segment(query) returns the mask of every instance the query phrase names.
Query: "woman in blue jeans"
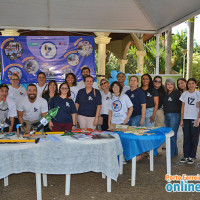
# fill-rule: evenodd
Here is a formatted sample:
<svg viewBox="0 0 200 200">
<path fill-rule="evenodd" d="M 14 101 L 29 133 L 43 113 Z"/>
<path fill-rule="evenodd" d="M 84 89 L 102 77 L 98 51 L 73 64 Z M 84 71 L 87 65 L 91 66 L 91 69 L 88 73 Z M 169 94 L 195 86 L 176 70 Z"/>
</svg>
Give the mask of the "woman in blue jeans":
<svg viewBox="0 0 200 200">
<path fill-rule="evenodd" d="M 177 140 L 177 134 L 180 122 L 181 116 L 181 103 L 179 99 L 180 97 L 180 93 L 176 88 L 175 83 L 173 79 L 167 79 L 165 83 L 165 86 L 166 94 L 164 98 L 163 106 L 165 115 L 165 121 L 166 127 L 171 127 L 174 132 L 174 136 L 172 137 L 171 138 L 171 158 L 172 158 L 176 155 L 178 155 Z"/>
<path fill-rule="evenodd" d="M 157 91 L 154 87 L 153 83 L 152 78 L 149 74 L 143 74 L 141 78 L 141 88 L 144 93 L 146 97 L 146 109 L 145 122 L 145 126 L 148 127 L 154 127 L 156 113 L 158 109 L 159 101 L 159 95 Z"/>
</svg>

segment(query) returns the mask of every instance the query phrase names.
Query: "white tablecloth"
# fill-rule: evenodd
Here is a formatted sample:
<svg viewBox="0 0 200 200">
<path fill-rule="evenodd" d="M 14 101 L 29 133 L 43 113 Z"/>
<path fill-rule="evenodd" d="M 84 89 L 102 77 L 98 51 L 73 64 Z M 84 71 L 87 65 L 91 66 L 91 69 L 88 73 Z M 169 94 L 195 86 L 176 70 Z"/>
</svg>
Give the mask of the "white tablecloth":
<svg viewBox="0 0 200 200">
<path fill-rule="evenodd" d="M 117 156 L 123 153 L 121 142 L 117 134 L 115 139 L 78 140 L 68 136 L 53 135 L 57 137 L 62 141 L 55 143 L 48 139 L 47 141 L 36 144 L 32 143 L 6 144 L 0 144 L 0 178 L 3 178 L 11 174 L 16 173 L 28 172 L 50 174 L 74 174 L 87 172 L 92 171 L 97 172 L 101 172 L 110 178 L 116 181 L 119 173 L 119 169 L 118 160 Z"/>
</svg>

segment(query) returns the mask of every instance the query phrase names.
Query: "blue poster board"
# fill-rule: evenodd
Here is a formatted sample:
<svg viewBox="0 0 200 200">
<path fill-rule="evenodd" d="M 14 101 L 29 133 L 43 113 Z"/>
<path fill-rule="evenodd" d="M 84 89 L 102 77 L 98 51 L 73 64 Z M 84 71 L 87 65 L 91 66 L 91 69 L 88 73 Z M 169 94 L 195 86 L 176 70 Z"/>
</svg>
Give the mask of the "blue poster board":
<svg viewBox="0 0 200 200">
<path fill-rule="evenodd" d="M 10 83 L 9 77 L 14 73 L 18 74 L 20 78 L 20 83 L 37 83 L 37 74 L 42 71 L 46 74 L 47 80 L 54 80 L 58 82 L 63 82 L 67 73 L 72 72 L 76 75 L 78 81 L 82 80 L 81 71 L 82 67 L 89 67 L 91 71 L 91 74 L 96 81 L 95 62 L 95 56 L 94 37 L 92 36 L 26 36 L 18 36 L 14 37 L 10 36 L 0 36 L 1 54 L 2 78 L 2 83 Z"/>
</svg>

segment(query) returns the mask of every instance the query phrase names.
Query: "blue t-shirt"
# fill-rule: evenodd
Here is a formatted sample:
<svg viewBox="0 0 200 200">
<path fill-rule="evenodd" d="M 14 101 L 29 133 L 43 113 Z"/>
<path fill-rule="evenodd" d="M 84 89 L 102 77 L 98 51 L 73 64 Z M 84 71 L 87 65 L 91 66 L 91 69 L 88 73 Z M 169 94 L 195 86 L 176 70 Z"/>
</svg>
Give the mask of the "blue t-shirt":
<svg viewBox="0 0 200 200">
<path fill-rule="evenodd" d="M 56 96 L 52 98 L 49 105 L 50 109 L 54 108 L 58 106 L 60 107 L 57 114 L 55 118 L 52 119 L 52 122 L 57 123 L 69 123 L 73 122 L 72 119 L 72 114 L 77 113 L 77 111 L 74 103 L 72 99 L 64 98 L 66 99 L 64 99 L 59 96 Z"/>
<path fill-rule="evenodd" d="M 102 104 L 101 94 L 100 94 L 99 90 L 95 89 L 95 93 L 94 91 L 94 87 L 91 92 L 87 94 L 85 88 L 79 90 L 77 95 L 76 100 L 75 102 L 79 104 L 78 114 L 81 115 L 88 117 L 95 117 L 96 113 L 97 106 Z"/>
<path fill-rule="evenodd" d="M 132 91 L 130 90 L 129 89 L 126 93 L 129 97 L 131 101 L 133 104 L 134 109 L 133 110 L 132 116 L 142 115 L 141 114 L 141 104 L 145 104 L 146 102 L 146 97 L 143 91 L 139 88 L 136 89 Z"/>
</svg>

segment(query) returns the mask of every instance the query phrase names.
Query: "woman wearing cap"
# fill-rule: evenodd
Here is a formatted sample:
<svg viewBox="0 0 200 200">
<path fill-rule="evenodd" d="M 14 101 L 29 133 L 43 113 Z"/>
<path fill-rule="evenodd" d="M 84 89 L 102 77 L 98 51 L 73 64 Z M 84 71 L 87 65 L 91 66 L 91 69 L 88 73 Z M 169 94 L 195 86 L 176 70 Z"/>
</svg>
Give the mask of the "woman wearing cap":
<svg viewBox="0 0 200 200">
<path fill-rule="evenodd" d="M 102 101 L 102 105 L 100 115 L 101 113 L 101 117 L 99 121 L 99 124 L 101 124 L 102 131 L 106 131 L 108 128 L 108 122 L 109 106 L 109 101 L 111 97 L 111 94 L 109 90 L 110 85 L 108 81 L 104 77 L 102 80 L 101 78 L 100 84 L 102 91 L 101 90 Z"/>
<path fill-rule="evenodd" d="M 85 88 L 79 90 L 76 99 L 76 106 L 78 113 L 78 122 L 80 126 L 80 128 L 87 128 L 96 129 L 96 127 L 98 123 L 98 119 L 100 115 L 101 105 L 102 105 L 101 96 L 99 90 L 93 88 L 93 86 L 94 80 L 92 76 L 88 75 L 84 77 Z"/>
</svg>

